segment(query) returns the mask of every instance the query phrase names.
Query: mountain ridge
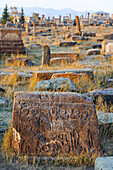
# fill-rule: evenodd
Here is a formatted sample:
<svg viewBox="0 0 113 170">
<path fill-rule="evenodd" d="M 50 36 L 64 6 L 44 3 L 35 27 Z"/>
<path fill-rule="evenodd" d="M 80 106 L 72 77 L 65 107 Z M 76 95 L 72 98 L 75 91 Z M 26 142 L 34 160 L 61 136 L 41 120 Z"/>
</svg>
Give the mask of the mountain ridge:
<svg viewBox="0 0 113 170">
<path fill-rule="evenodd" d="M 78 11 L 70 8 L 58 9 L 49 8 L 35 7 L 24 7 L 24 15 L 27 16 L 32 16 L 33 12 L 39 13 L 39 17 L 40 16 L 43 14 L 46 16 L 44 17 L 49 17 L 47 16 L 53 17 L 53 16 L 58 18 L 60 14 L 63 18 L 63 16 L 66 16 L 70 14 L 70 12 L 73 20 L 75 17 L 75 15 L 81 16 L 82 15 L 86 16 L 88 11 L 89 13 L 90 11 L 90 15 L 98 11 L 89 10 L 87 11 Z M 1 18 L 3 11 L 4 8 L 0 8 L 0 18 Z M 21 7 L 19 7 L 17 8 L 19 12 L 21 11 Z M 10 13 L 10 8 L 9 11 Z"/>
</svg>

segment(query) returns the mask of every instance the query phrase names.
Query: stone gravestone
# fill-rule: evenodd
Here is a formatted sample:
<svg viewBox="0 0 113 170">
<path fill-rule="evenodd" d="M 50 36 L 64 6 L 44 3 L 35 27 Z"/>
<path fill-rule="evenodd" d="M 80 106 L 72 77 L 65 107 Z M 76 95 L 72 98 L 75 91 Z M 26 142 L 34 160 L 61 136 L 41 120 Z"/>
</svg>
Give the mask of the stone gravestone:
<svg viewBox="0 0 113 170">
<path fill-rule="evenodd" d="M 42 61 L 42 65 L 49 65 L 50 63 L 50 50 L 49 46 L 45 45 L 43 45 L 43 52 Z"/>
<path fill-rule="evenodd" d="M 77 29 L 77 33 L 78 31 L 80 35 L 81 34 L 81 30 L 79 18 L 80 17 L 76 16 L 76 21 Z"/>
<path fill-rule="evenodd" d="M 70 155 L 74 155 L 83 152 L 87 152 L 96 151 L 100 150 L 100 140 L 99 131 L 96 113 L 93 103 L 90 99 L 80 94 L 74 93 L 68 92 L 70 93 L 61 92 L 57 93 L 47 92 L 41 92 L 36 92 L 29 93 L 25 92 L 19 92 L 15 93 L 14 99 L 13 114 L 13 148 L 19 153 L 41 156 L 56 156 L 62 154 L 65 156 Z"/>
<path fill-rule="evenodd" d="M 106 54 L 111 55 L 113 54 L 113 43 L 108 43 L 106 46 Z"/>
<path fill-rule="evenodd" d="M 37 35 L 36 34 L 35 21 L 33 21 L 33 36 Z"/>
<path fill-rule="evenodd" d="M 22 33 L 21 29 L 17 28 L 12 28 L 12 27 L 10 28 L 1 28 L 0 31 L 0 55 L 6 54 L 7 55 L 16 54 L 20 53 L 18 54 L 25 54 L 26 52 L 25 53 L 25 48 L 23 42 L 21 34 Z"/>
</svg>

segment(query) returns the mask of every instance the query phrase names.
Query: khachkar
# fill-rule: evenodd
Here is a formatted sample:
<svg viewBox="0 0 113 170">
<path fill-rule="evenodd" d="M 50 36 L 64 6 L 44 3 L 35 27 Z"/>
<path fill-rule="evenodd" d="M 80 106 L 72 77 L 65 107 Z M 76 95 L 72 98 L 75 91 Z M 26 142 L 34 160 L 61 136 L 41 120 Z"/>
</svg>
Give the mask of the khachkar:
<svg viewBox="0 0 113 170">
<path fill-rule="evenodd" d="M 7 55 L 14 54 L 25 54 L 25 49 L 21 35 L 21 29 L 17 28 L 3 28 L 1 29 L 0 30 L 0 54 L 9 54 Z"/>
<path fill-rule="evenodd" d="M 14 95 L 13 118 L 13 148 L 19 153 L 42 156 L 56 156 L 60 154 L 67 155 L 71 155 L 76 154 L 82 152 L 87 152 L 96 151 L 100 150 L 100 140 L 99 131 L 96 113 L 94 106 L 91 100 L 88 98 L 76 93 L 65 93 L 61 92 L 57 93 L 47 92 L 36 92 L 28 93 L 22 92 L 18 92 Z"/>
</svg>

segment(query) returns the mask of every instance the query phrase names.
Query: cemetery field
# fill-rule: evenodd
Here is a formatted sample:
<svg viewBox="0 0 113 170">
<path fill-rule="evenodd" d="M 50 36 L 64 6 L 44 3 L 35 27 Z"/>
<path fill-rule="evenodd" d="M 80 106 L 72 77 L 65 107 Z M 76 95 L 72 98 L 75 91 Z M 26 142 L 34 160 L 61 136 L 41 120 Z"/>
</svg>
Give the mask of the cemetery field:
<svg viewBox="0 0 113 170">
<path fill-rule="evenodd" d="M 0 140 L 1 140 L 0 144 L 5 153 L 2 158 L 2 151 L 0 151 L 0 159 L 3 159 L 0 166 L 0 169 L 9 166 L 9 169 L 25 169 L 30 168 L 39 169 L 43 168 L 60 169 L 74 169 L 78 170 L 85 169 L 93 170 L 95 159 L 99 156 L 113 156 L 113 54 L 109 54 L 105 51 L 102 51 L 103 46 L 104 36 L 113 32 L 113 27 L 92 26 L 80 27 L 83 33 L 87 32 L 90 36 L 81 35 L 76 37 L 76 26 L 52 27 L 40 27 L 36 26 L 36 36 L 32 36 L 32 27 L 30 27 L 30 32 L 28 36 L 24 30 L 22 33 L 22 38 L 24 45 L 28 50 L 28 55 L 15 55 L 11 54 L 11 56 L 5 55 L 0 56 Z M 41 157 L 64 158 L 68 157 L 70 159 L 56 160 L 49 164 L 47 159 L 43 161 L 39 159 Z M 42 64 L 44 61 L 44 55 L 46 56 L 45 61 L 49 57 L 49 64 Z M 11 149 L 12 144 L 16 152 L 16 154 Z M 90 33 L 95 33 L 97 36 L 92 37 Z M 7 164 L 6 159 L 9 159 L 10 164 Z M 44 52 L 44 45 L 48 48 Z M 30 163 L 29 156 L 33 156 Z M 10 145 L 6 144 L 9 140 Z M 13 133 L 13 139 L 10 137 Z M 11 62 L 7 60 L 11 58 Z M 3 138 L 4 133 L 6 138 Z M 13 119 L 13 125 L 11 125 Z M 37 139 L 39 140 L 37 144 Z M 38 155 L 38 160 L 36 159 Z"/>
</svg>

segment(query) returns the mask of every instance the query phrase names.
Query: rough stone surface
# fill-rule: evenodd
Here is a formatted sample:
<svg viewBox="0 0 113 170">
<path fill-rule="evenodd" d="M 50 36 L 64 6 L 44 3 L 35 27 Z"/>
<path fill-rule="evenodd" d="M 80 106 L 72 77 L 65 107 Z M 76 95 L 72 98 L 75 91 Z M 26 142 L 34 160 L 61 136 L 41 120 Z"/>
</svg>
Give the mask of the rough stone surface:
<svg viewBox="0 0 113 170">
<path fill-rule="evenodd" d="M 51 59 L 54 58 L 64 57 L 68 57 L 74 60 L 75 59 L 77 59 L 78 54 L 77 53 L 65 52 L 52 52 L 51 55 Z"/>
<path fill-rule="evenodd" d="M 113 168 L 113 157 L 98 157 L 95 161 L 95 170 L 112 170 Z"/>
<path fill-rule="evenodd" d="M 113 53 L 113 43 L 108 43 L 106 46 L 106 54 L 108 55 L 112 55 Z"/>
<path fill-rule="evenodd" d="M 109 43 L 113 43 L 113 40 L 103 40 L 102 43 L 102 52 L 105 53 L 106 51 L 106 45 Z"/>
<path fill-rule="evenodd" d="M 51 80 L 39 81 L 36 85 L 36 90 L 41 91 L 61 91 L 65 92 L 63 91 L 68 92 L 72 92 L 76 91 L 76 87 L 74 83 L 73 84 L 73 80 L 72 82 L 69 78 L 65 78 L 61 77 L 60 78 L 56 78 Z"/>
<path fill-rule="evenodd" d="M 54 79 L 60 77 L 66 78 L 70 78 L 70 80 L 72 80 L 75 84 L 81 79 L 79 78 L 83 78 L 88 81 L 89 79 L 90 81 L 90 78 L 87 74 L 83 73 L 77 73 L 79 74 L 75 73 L 60 73 L 58 74 L 53 74 L 51 78 L 52 79 Z"/>
<path fill-rule="evenodd" d="M 72 46 L 76 45 L 76 41 L 64 41 L 60 42 L 59 46 L 61 47 L 65 47 Z"/>
<path fill-rule="evenodd" d="M 82 36 L 91 37 L 96 37 L 96 33 L 94 32 L 82 32 Z"/>
<path fill-rule="evenodd" d="M 49 46 L 45 45 L 43 47 L 43 52 L 42 61 L 42 65 L 49 65 L 50 63 L 50 50 Z"/>
<path fill-rule="evenodd" d="M 100 55 L 101 54 L 101 50 L 99 49 L 91 49 L 87 51 L 87 55 Z"/>
<path fill-rule="evenodd" d="M 81 30 L 79 18 L 78 16 L 74 16 L 76 17 L 76 21 L 77 31 L 79 34 L 80 35 L 81 34 Z"/>
<path fill-rule="evenodd" d="M 98 100 L 99 95 L 101 97 L 102 97 L 104 103 L 106 100 L 107 104 L 113 104 L 113 88 L 107 88 L 109 89 L 99 90 L 94 90 L 88 93 L 87 92 L 87 96 L 91 97 L 93 100 L 95 104 Z"/>
<path fill-rule="evenodd" d="M 107 125 L 112 124 L 113 124 L 113 113 L 103 113 L 102 111 L 98 111 L 97 113 L 98 121 L 100 125 L 105 124 L 109 124 Z"/>
<path fill-rule="evenodd" d="M 102 45 L 100 44 L 94 44 L 92 45 L 93 49 L 97 48 L 101 49 L 102 47 Z"/>
<path fill-rule="evenodd" d="M 3 55 L 4 53 L 8 55 L 15 54 L 24 54 L 26 53 L 25 50 L 23 42 L 21 36 L 21 29 L 15 28 L 4 28 L 0 29 L 0 54 Z"/>
<path fill-rule="evenodd" d="M 68 57 L 57 57 L 59 58 L 54 58 L 50 59 L 50 64 L 53 65 L 54 64 L 55 65 L 57 64 L 70 63 L 74 61 L 70 58 Z"/>
<path fill-rule="evenodd" d="M 47 80 L 51 79 L 51 78 L 53 74 L 62 73 L 78 73 L 76 74 L 80 73 L 84 73 L 88 75 L 92 80 L 93 78 L 93 70 L 89 69 L 70 69 L 66 70 L 49 70 L 41 71 L 37 71 L 37 79 L 42 80 Z"/>
<path fill-rule="evenodd" d="M 19 152 L 17 153 L 30 154 L 28 155 L 35 154 L 39 156 L 59 156 L 60 154 L 67 155 L 74 155 L 81 152 L 89 152 L 93 151 L 100 150 L 100 138 L 97 117 L 94 106 L 92 102 L 89 98 L 83 96 L 83 95 L 75 93 L 68 93 L 36 92 L 29 93 L 25 92 L 19 92 L 14 94 L 13 118 L 13 148 Z"/>
</svg>

